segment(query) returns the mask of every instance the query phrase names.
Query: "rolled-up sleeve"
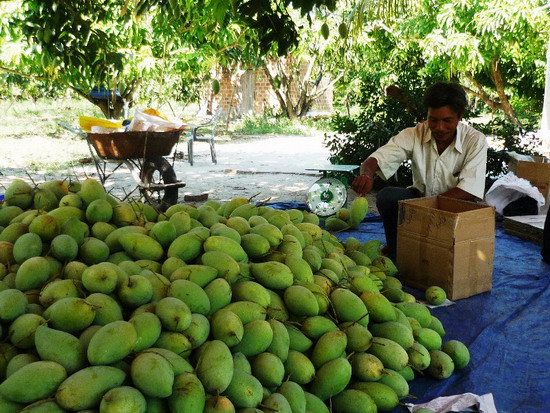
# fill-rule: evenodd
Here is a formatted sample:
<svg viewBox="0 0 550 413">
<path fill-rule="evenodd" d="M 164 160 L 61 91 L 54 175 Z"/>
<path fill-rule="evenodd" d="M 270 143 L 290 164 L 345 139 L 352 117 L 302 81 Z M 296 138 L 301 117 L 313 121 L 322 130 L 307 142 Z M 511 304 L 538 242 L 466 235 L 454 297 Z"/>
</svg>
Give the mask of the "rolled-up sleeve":
<svg viewBox="0 0 550 413">
<path fill-rule="evenodd" d="M 415 142 L 415 128 L 407 128 L 396 135 L 389 140 L 388 143 L 376 150 L 370 157 L 375 158 L 378 162 L 381 176 L 386 180 L 393 176 L 402 163 L 411 157 Z"/>
</svg>

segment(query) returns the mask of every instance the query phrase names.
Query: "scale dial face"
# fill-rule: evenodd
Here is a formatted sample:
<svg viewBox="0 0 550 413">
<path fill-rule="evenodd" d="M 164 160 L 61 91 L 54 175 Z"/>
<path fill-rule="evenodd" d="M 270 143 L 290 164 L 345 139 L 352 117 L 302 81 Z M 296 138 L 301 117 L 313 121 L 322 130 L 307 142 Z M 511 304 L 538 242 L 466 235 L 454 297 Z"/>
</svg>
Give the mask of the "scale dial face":
<svg viewBox="0 0 550 413">
<path fill-rule="evenodd" d="M 345 185 L 339 180 L 335 178 L 326 177 L 318 180 L 309 188 L 307 195 L 307 202 L 309 207 L 312 212 L 319 216 L 326 217 L 333 215 L 341 208 L 345 205 L 347 198 L 347 190 Z"/>
</svg>

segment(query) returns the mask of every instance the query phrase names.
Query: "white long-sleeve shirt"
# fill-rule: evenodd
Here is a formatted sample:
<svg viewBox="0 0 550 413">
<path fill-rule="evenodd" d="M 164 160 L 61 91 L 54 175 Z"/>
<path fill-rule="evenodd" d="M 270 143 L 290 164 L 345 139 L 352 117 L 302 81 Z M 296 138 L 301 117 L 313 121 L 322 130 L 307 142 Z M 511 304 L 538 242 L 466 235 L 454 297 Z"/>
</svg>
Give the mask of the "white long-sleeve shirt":
<svg viewBox="0 0 550 413">
<path fill-rule="evenodd" d="M 384 179 L 390 178 L 404 161 L 410 160 L 413 180 L 413 187 L 417 189 L 425 196 L 435 196 L 457 187 L 481 199 L 484 195 L 487 154 L 487 141 L 485 135 L 463 122 L 458 122 L 456 139 L 444 150 L 443 154 L 439 155 L 436 144 L 426 121 L 413 127 L 405 129 L 390 139 L 388 143 L 377 150 L 370 156 L 377 159 L 381 174 Z"/>
</svg>

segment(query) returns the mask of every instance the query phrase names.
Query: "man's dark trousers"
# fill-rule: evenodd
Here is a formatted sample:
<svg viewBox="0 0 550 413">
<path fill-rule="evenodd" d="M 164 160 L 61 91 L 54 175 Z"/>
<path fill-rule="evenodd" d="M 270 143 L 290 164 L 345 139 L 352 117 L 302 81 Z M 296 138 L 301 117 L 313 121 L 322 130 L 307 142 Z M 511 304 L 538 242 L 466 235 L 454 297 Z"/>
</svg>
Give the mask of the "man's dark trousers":
<svg viewBox="0 0 550 413">
<path fill-rule="evenodd" d="M 384 252 L 387 256 L 394 257 L 396 253 L 397 235 L 398 207 L 398 201 L 408 199 L 421 197 L 420 192 L 414 188 L 390 187 L 385 187 L 378 192 L 376 198 L 376 203 L 378 211 L 382 218 L 383 222 L 386 239 L 386 249 Z"/>
</svg>

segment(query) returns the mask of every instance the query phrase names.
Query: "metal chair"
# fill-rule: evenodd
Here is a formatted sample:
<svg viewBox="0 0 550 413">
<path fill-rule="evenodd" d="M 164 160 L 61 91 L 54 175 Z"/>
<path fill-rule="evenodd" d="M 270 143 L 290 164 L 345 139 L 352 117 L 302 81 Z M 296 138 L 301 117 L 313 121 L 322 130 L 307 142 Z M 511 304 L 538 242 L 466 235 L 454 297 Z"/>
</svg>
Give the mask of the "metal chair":
<svg viewBox="0 0 550 413">
<path fill-rule="evenodd" d="M 215 137 L 217 126 L 223 112 L 222 108 L 218 108 L 209 120 L 201 124 L 195 125 L 191 125 L 191 133 L 187 139 L 189 164 L 193 165 L 193 142 L 205 142 L 209 143 L 212 162 L 217 165 L 215 146 Z M 208 129 L 207 133 L 203 135 L 199 134 L 199 130 L 204 128 Z"/>
</svg>

